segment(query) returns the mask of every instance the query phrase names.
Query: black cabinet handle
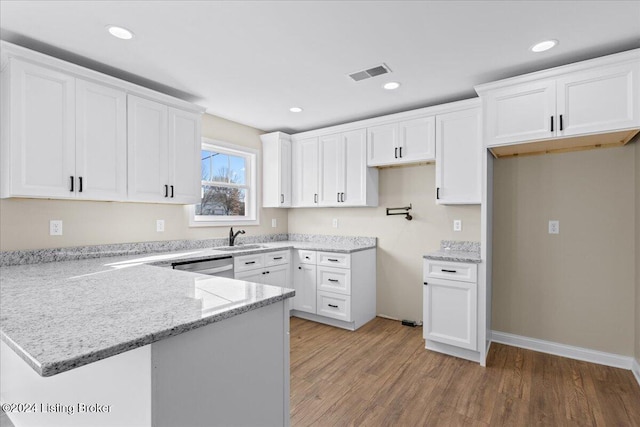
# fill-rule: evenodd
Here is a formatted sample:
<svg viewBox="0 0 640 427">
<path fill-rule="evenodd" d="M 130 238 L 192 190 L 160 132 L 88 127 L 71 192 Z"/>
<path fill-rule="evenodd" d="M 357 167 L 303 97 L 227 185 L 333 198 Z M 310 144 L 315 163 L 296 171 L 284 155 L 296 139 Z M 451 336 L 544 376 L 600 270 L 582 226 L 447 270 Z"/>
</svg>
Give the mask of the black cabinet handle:
<svg viewBox="0 0 640 427">
<path fill-rule="evenodd" d="M 267 272 L 262 272 L 262 275 L 265 275 L 266 273 Z"/>
<path fill-rule="evenodd" d="M 301 270 L 302 268 L 303 267 L 299 266 L 298 269 Z"/>
<path fill-rule="evenodd" d="M 336 306 L 338 305 L 328 304 L 328 306 L 334 308 L 338 308 L 338 306 Z"/>
<path fill-rule="evenodd" d="M 310 257 L 306 256 L 305 255 L 305 259 L 310 259 Z"/>
<path fill-rule="evenodd" d="M 314 194 L 314 203 L 318 203 L 318 194 Z"/>
<path fill-rule="evenodd" d="M 550 131 L 553 132 L 554 130 L 554 118 L 552 115 L 550 118 Z"/>
<path fill-rule="evenodd" d="M 337 262 L 338 262 L 338 259 L 328 259 L 328 261 Z"/>
<path fill-rule="evenodd" d="M 255 261 L 250 261 L 252 262 L 245 262 L 245 265 L 255 264 Z"/>
<path fill-rule="evenodd" d="M 284 194 L 281 194 L 281 203 L 284 203 Z"/>
<path fill-rule="evenodd" d="M 79 177 L 79 192 L 82 192 L 83 190 L 83 178 L 81 177 Z"/>
<path fill-rule="evenodd" d="M 402 147 L 399 147 L 399 157 L 402 158 Z"/>
<path fill-rule="evenodd" d="M 340 194 L 338 191 L 337 196 L 337 202 L 340 202 Z"/>
<path fill-rule="evenodd" d="M 344 202 L 344 193 L 339 193 L 341 194 L 340 199 L 341 202 Z"/>
<path fill-rule="evenodd" d="M 275 257 L 272 259 L 276 260 L 280 260 L 284 258 L 282 257 Z"/>
<path fill-rule="evenodd" d="M 70 176 L 70 192 L 73 192 L 74 190 L 74 176 Z"/>
<path fill-rule="evenodd" d="M 171 194 L 170 197 L 173 198 L 174 198 L 174 186 L 172 185 L 170 186 L 171 190 Z"/>
<path fill-rule="evenodd" d="M 166 197 L 164 198 L 168 197 L 168 185 L 164 185 L 165 191 L 164 197 Z"/>
<path fill-rule="evenodd" d="M 428 283 L 427 282 L 423 282 L 424 285 L 428 285 Z"/>
<path fill-rule="evenodd" d="M 328 279 L 329 282 L 340 282 L 338 280 L 334 279 Z"/>
<path fill-rule="evenodd" d="M 269 274 L 271 272 L 267 271 L 266 270 L 266 274 Z"/>
<path fill-rule="evenodd" d="M 560 131 L 564 130 L 563 129 L 563 116 L 561 113 L 559 117 L 560 123 Z"/>
<path fill-rule="evenodd" d="M 456 270 L 443 269 L 440 271 L 444 272 L 451 273 L 457 273 L 457 271 Z"/>
<path fill-rule="evenodd" d="M 398 156 L 398 149 L 396 146 L 395 151 L 395 157 L 397 160 Z"/>
<path fill-rule="evenodd" d="M 438 201 L 440 199 L 439 194 L 439 187 L 437 187 L 436 197 Z"/>
</svg>

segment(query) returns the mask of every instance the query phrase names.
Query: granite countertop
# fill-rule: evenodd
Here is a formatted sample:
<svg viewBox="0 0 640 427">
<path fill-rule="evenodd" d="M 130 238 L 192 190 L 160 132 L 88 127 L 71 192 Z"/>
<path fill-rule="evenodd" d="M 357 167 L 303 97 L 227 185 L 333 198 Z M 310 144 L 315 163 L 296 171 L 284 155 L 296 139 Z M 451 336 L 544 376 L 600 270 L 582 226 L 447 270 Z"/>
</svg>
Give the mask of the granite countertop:
<svg viewBox="0 0 640 427">
<path fill-rule="evenodd" d="M 442 241 L 439 250 L 424 255 L 423 258 L 435 260 L 455 262 L 479 263 L 483 262 L 480 255 L 480 246 L 479 242 L 453 241 Z"/>
<path fill-rule="evenodd" d="M 7 266 L 3 266 L 0 278 L 0 314 L 1 338 L 6 343 L 41 376 L 50 376 L 139 347 L 294 296 L 295 292 L 290 289 L 157 267 L 174 261 L 199 260 L 222 256 L 235 256 L 293 248 L 348 253 L 377 247 L 375 243 L 352 241 L 322 242 L 278 241 L 259 244 L 261 248 L 242 249 L 242 245 L 232 252 L 215 249 L 189 249 L 180 251 Z"/>
</svg>

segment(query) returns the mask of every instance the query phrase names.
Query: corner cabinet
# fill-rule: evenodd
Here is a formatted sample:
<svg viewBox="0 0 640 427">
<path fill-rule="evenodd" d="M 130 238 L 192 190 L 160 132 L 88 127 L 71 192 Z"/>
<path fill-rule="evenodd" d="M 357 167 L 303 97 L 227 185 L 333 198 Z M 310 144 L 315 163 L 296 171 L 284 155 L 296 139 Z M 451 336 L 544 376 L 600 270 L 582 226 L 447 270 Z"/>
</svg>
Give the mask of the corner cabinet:
<svg viewBox="0 0 640 427">
<path fill-rule="evenodd" d="M 561 67 L 475 87 L 483 102 L 484 114 L 484 137 L 486 146 L 493 147 L 545 140 L 550 140 L 541 151 L 550 151 L 567 147 L 552 142 L 581 136 L 640 129 L 640 53 L 636 50 Z M 626 142 L 636 133 L 622 132 L 611 141 L 603 140 L 604 144 Z M 581 146 L 575 142 L 567 148 L 575 148 Z M 594 145 L 599 143 L 589 141 L 583 145 Z"/>
<path fill-rule="evenodd" d="M 422 117 L 367 128 L 368 139 L 367 146 L 367 166 L 388 166 L 421 162 L 435 161 L 435 134 L 434 129 L 435 117 Z"/>
<path fill-rule="evenodd" d="M 478 302 L 477 287 L 477 264 L 429 260 L 424 260 L 423 313 L 423 336 L 426 341 L 426 348 L 445 353 L 474 360 L 474 354 L 455 351 L 461 349 L 475 352 L 478 348 L 477 337 L 477 306 Z"/>
<path fill-rule="evenodd" d="M 378 206 L 378 173 L 376 169 L 368 168 L 366 162 L 366 133 L 365 128 L 347 132 L 319 137 L 318 151 L 319 163 L 319 189 L 318 206 L 336 207 L 353 206 Z"/>
<path fill-rule="evenodd" d="M 200 200 L 200 184 L 201 180 L 199 156 L 200 150 L 200 115 L 180 110 L 144 98 L 128 95 L 128 152 L 129 156 L 128 181 L 129 199 L 137 201 L 189 204 L 196 203 Z"/>
<path fill-rule="evenodd" d="M 262 145 L 262 173 L 263 179 L 262 183 L 263 197 L 262 203 L 263 207 L 280 208 L 292 207 L 291 174 L 291 143 L 290 136 L 280 132 L 276 132 L 269 134 L 261 135 Z"/>
<path fill-rule="evenodd" d="M 33 197 L 57 199 L 124 201 L 146 201 L 191 204 L 200 199 L 200 117 L 199 108 L 180 100 L 35 52 L 1 41 L 4 67 L 0 76 L 1 92 L 0 197 Z M 141 98 L 133 93 L 146 95 Z"/>
<path fill-rule="evenodd" d="M 436 116 L 436 204 L 481 204 L 481 189 L 482 177 L 481 172 L 483 147 L 481 129 L 482 115 L 480 107 L 442 114 Z"/>
</svg>

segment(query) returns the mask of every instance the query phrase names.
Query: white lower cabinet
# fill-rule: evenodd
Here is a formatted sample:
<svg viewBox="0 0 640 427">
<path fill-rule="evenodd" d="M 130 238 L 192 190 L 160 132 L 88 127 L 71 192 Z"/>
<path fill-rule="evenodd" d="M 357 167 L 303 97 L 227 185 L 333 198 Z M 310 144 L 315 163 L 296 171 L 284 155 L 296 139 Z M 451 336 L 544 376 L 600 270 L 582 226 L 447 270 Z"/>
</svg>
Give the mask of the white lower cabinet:
<svg viewBox="0 0 640 427">
<path fill-rule="evenodd" d="M 331 252 L 300 250 L 294 250 L 293 286 L 297 293 L 293 300 L 293 308 L 292 315 L 303 318 L 351 330 L 357 329 L 375 317 L 376 313 L 376 249 L 369 249 L 348 254 Z"/>
<path fill-rule="evenodd" d="M 440 343 L 466 350 L 477 351 L 477 265 L 468 263 L 457 263 L 444 261 L 424 260 L 423 312 L 423 335 L 426 341 L 426 348 L 466 358 L 473 358 L 471 354 L 457 353 L 454 348 L 448 351 L 449 348 L 430 344 Z"/>
<path fill-rule="evenodd" d="M 289 250 L 264 253 L 245 255 L 234 257 L 234 279 L 288 288 L 291 288 L 291 279 L 289 257 Z"/>
</svg>

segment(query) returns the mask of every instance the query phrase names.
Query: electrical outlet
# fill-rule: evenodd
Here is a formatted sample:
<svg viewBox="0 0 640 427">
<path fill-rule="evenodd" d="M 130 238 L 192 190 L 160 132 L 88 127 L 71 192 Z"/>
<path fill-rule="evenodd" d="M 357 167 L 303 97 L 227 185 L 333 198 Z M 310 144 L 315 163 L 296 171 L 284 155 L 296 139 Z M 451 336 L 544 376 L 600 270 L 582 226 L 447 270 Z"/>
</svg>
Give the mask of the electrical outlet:
<svg viewBox="0 0 640 427">
<path fill-rule="evenodd" d="M 156 228 L 157 232 L 164 232 L 165 230 L 165 224 L 164 220 L 157 220 L 156 223 Z"/>
<path fill-rule="evenodd" d="M 454 220 L 453 223 L 453 230 L 457 232 L 458 232 L 462 230 L 462 221 L 460 220 Z"/>
<path fill-rule="evenodd" d="M 550 220 L 548 226 L 548 233 L 551 234 L 559 234 L 559 221 L 557 220 Z"/>
<path fill-rule="evenodd" d="M 275 218 L 273 218 L 271 222 L 271 224 L 272 228 L 276 228 L 277 226 L 277 219 Z"/>
<path fill-rule="evenodd" d="M 50 220 L 50 235 L 52 236 L 56 236 L 63 235 L 63 224 L 62 220 Z"/>
<path fill-rule="evenodd" d="M 336 218 L 335 217 L 332 221 L 332 227 L 334 228 L 338 228 L 338 219 Z"/>
</svg>

